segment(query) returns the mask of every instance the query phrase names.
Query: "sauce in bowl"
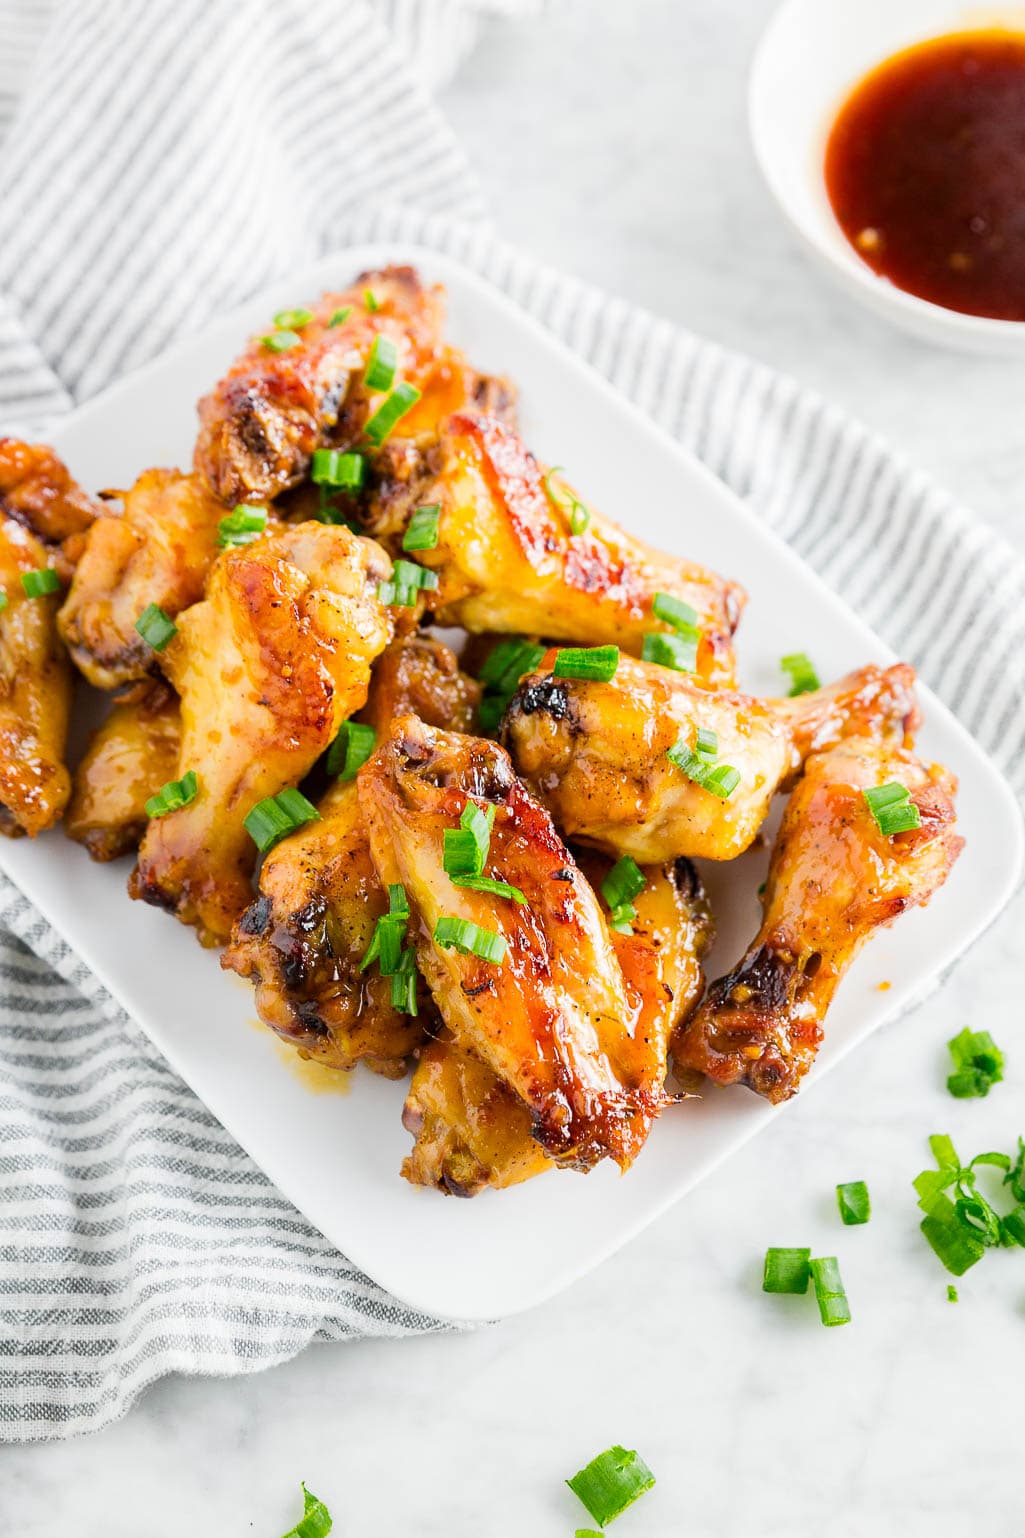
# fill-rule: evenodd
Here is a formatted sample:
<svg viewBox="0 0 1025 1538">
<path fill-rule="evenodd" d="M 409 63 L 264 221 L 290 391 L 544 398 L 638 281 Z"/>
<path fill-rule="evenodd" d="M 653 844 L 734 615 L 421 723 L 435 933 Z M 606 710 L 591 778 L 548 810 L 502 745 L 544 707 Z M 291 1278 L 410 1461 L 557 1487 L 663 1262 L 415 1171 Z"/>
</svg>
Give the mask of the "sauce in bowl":
<svg viewBox="0 0 1025 1538">
<path fill-rule="evenodd" d="M 826 187 L 838 223 L 860 257 L 877 273 L 911 294 L 953 310 L 1005 320 L 1025 320 L 1025 33 L 997 30 L 941 36 L 907 49 L 880 64 L 855 89 L 841 109 L 828 139 L 825 162 Z"/>
</svg>

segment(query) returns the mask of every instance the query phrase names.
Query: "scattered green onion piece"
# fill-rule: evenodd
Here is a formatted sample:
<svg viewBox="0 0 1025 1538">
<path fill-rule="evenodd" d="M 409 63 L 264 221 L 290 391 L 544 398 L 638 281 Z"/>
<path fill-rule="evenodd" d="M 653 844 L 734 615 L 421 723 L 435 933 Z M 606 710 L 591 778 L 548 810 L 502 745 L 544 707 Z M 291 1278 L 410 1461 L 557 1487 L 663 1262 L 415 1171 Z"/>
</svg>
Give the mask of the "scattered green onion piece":
<svg viewBox="0 0 1025 1538">
<path fill-rule="evenodd" d="M 280 354 L 300 345 L 302 340 L 298 333 L 290 328 L 276 331 L 263 337 L 262 341 L 265 348 L 271 352 Z"/>
<path fill-rule="evenodd" d="M 218 543 L 220 547 L 241 546 L 251 543 L 265 531 L 268 514 L 265 508 L 240 503 L 232 512 L 220 520 L 218 527 Z"/>
<path fill-rule="evenodd" d="M 332 1519 L 328 1510 L 324 1503 L 310 1493 L 303 1482 L 302 1487 L 304 1502 L 304 1514 L 298 1523 L 284 1535 L 284 1538 L 326 1538 L 332 1529 Z"/>
<path fill-rule="evenodd" d="M 592 1529 L 577 1529 L 573 1538 L 602 1538 L 602 1534 L 596 1530 Z"/>
<path fill-rule="evenodd" d="M 177 626 L 160 606 L 150 602 L 137 620 L 134 628 L 146 643 L 156 652 L 162 652 L 177 633 Z"/>
<path fill-rule="evenodd" d="M 366 462 L 363 454 L 327 449 L 314 450 L 311 463 L 311 478 L 315 484 L 346 490 L 358 490 L 364 485 Z"/>
<path fill-rule="evenodd" d="M 56 571 L 48 566 L 40 569 L 22 573 L 20 578 L 22 587 L 26 596 L 31 599 L 49 595 L 58 592 L 61 587 L 61 580 Z"/>
<path fill-rule="evenodd" d="M 947 1300 L 951 1303 L 957 1303 L 959 1299 L 958 1289 L 952 1284 L 948 1284 L 947 1289 Z"/>
<path fill-rule="evenodd" d="M 381 602 L 393 606 L 413 607 L 421 590 L 435 590 L 439 584 L 438 575 L 417 564 L 400 559 L 395 562 L 391 579 L 378 585 L 378 596 Z"/>
<path fill-rule="evenodd" d="M 421 550 L 432 549 L 437 546 L 439 535 L 440 505 L 432 504 L 416 508 L 403 535 L 402 544 L 403 550 L 410 553 Z"/>
<path fill-rule="evenodd" d="M 373 340 L 363 381 L 367 389 L 374 392 L 382 392 L 391 388 L 398 365 L 398 349 L 396 343 L 389 337 L 379 333 Z"/>
<path fill-rule="evenodd" d="M 327 322 L 328 328 L 332 328 L 343 323 L 348 318 L 352 311 L 352 306 L 346 306 L 335 309 Z"/>
<path fill-rule="evenodd" d="M 659 591 L 655 594 L 652 607 L 655 616 L 671 626 L 674 630 L 687 631 L 698 627 L 699 617 L 696 611 L 687 603 L 667 593 Z"/>
<path fill-rule="evenodd" d="M 823 1324 L 831 1327 L 845 1324 L 851 1321 L 851 1312 L 841 1277 L 836 1257 L 823 1257 L 810 1260 L 810 1269 L 821 1318 Z"/>
<path fill-rule="evenodd" d="M 727 800 L 740 782 L 740 773 L 731 765 L 714 765 L 708 761 L 707 750 L 701 755 L 687 743 L 685 732 L 681 731 L 680 738 L 667 752 L 667 756 L 690 779 L 701 788 L 723 801 Z M 709 738 L 715 733 L 707 733 Z"/>
<path fill-rule="evenodd" d="M 307 308 L 285 309 L 274 316 L 274 326 L 279 329 L 297 331 L 308 325 L 314 318 L 313 312 Z"/>
<path fill-rule="evenodd" d="M 485 813 L 471 799 L 467 801 L 462 811 L 459 829 L 445 829 L 443 835 L 443 868 L 450 878 L 463 877 L 477 878 L 481 876 L 486 862 L 495 812 L 495 807 L 490 805 Z"/>
<path fill-rule="evenodd" d="M 0 612 L 2 612 L 8 607 L 9 601 L 8 594 L 0 589 Z"/>
<path fill-rule="evenodd" d="M 690 672 L 695 671 L 698 639 L 696 633 L 692 640 L 678 634 L 666 634 L 659 632 L 652 632 L 644 635 L 642 643 L 642 660 L 677 671 Z"/>
<path fill-rule="evenodd" d="M 937 1193 L 931 1200 L 920 1226 L 922 1233 L 946 1269 L 959 1277 L 981 1259 L 986 1246 L 981 1239 L 961 1222 L 954 1203 L 942 1193 Z"/>
<path fill-rule="evenodd" d="M 456 886 L 508 899 L 520 904 L 526 904 L 526 898 L 522 890 L 511 884 L 495 879 L 479 876 L 451 876 L 452 882 Z"/>
<path fill-rule="evenodd" d="M 407 947 L 401 951 L 397 968 L 391 975 L 391 1003 L 393 1008 L 400 1012 L 414 1017 L 418 1015 L 417 992 L 417 971 L 415 950 L 411 947 Z"/>
<path fill-rule="evenodd" d="M 146 815 L 151 819 L 155 819 L 182 808 L 194 800 L 198 792 L 198 778 L 195 771 L 190 770 L 180 780 L 167 782 L 155 795 L 145 802 Z"/>
<path fill-rule="evenodd" d="M 1019 1137 L 1016 1157 L 1014 1163 L 1010 1164 L 1003 1183 L 1010 1185 L 1012 1194 L 1015 1200 L 1020 1203 L 1025 1202 L 1025 1140 Z"/>
<path fill-rule="evenodd" d="M 863 796 L 880 832 L 887 837 L 919 827 L 922 822 L 918 808 L 910 799 L 910 793 L 906 787 L 898 782 L 889 782 L 882 786 L 863 790 Z"/>
<path fill-rule="evenodd" d="M 376 744 L 376 735 L 373 727 L 356 721 L 348 720 L 343 723 L 327 752 L 325 767 L 328 774 L 336 777 L 343 782 L 351 781 L 373 752 Z"/>
<path fill-rule="evenodd" d="M 571 535 L 577 536 L 585 532 L 591 523 L 591 510 L 577 497 L 570 487 L 563 483 L 562 491 L 556 491 L 552 484 L 552 477 L 561 472 L 561 465 L 550 468 L 543 478 L 543 485 L 550 502 L 569 517 Z"/>
<path fill-rule="evenodd" d="M 615 676 L 619 664 L 620 654 L 618 646 L 609 645 L 589 648 L 562 648 L 557 651 L 553 672 L 555 677 L 607 682 Z"/>
<path fill-rule="evenodd" d="M 566 1482 L 602 1529 L 620 1515 L 644 1493 L 655 1485 L 655 1476 L 637 1452 L 615 1445 L 600 1454 Z"/>
<path fill-rule="evenodd" d="M 628 901 L 617 905 L 610 910 L 609 921 L 609 926 L 613 931 L 623 934 L 633 934 L 633 922 L 637 919 L 637 910 L 635 905 Z"/>
<path fill-rule="evenodd" d="M 434 941 L 443 948 L 455 948 L 462 953 L 475 955 L 487 961 L 500 964 L 504 961 L 508 947 L 504 937 L 467 920 L 453 916 L 443 915 L 437 919 L 434 932 Z"/>
<path fill-rule="evenodd" d="M 546 648 L 541 645 L 518 638 L 510 638 L 499 643 L 491 652 L 479 672 L 479 679 L 489 689 L 513 692 L 524 674 L 534 671 L 545 654 Z"/>
<path fill-rule="evenodd" d="M 632 933 L 632 922 L 637 918 L 637 911 L 631 900 L 645 888 L 646 878 L 637 863 L 630 856 L 623 856 L 615 864 L 601 883 L 601 893 L 610 910 L 610 927 L 620 933 Z"/>
<path fill-rule="evenodd" d="M 375 446 L 380 447 L 403 416 L 407 414 L 421 397 L 421 391 L 407 382 L 403 381 L 394 387 L 366 424 L 364 430 L 365 435 Z"/>
<path fill-rule="evenodd" d="M 975 1032 L 966 1027 L 947 1044 L 954 1061 L 956 1072 L 947 1078 L 947 1090 L 957 1098 L 985 1097 L 993 1085 L 1003 1080 L 1004 1056 L 987 1031 Z"/>
<path fill-rule="evenodd" d="M 372 290 L 368 288 L 365 290 L 364 297 L 365 307 L 369 313 L 377 313 L 380 309 L 380 304 Z"/>
<path fill-rule="evenodd" d="M 861 1225 L 869 1221 L 871 1214 L 871 1206 L 868 1188 L 864 1181 L 856 1181 L 837 1185 L 836 1189 L 838 1206 L 842 1221 L 846 1226 Z"/>
<path fill-rule="evenodd" d="M 718 737 L 716 732 L 710 729 L 698 728 L 693 749 L 697 756 L 713 763 L 718 754 Z"/>
<path fill-rule="evenodd" d="M 818 690 L 821 685 L 816 670 L 805 653 L 794 653 L 781 657 L 781 669 L 790 675 L 791 685 L 789 696 L 793 697 Z"/>
<path fill-rule="evenodd" d="M 949 1136 L 935 1134 L 930 1136 L 929 1141 L 930 1149 L 940 1169 L 952 1169 L 956 1171 L 961 1167 L 959 1157 Z"/>
<path fill-rule="evenodd" d="M 379 970 L 383 976 L 394 976 L 403 964 L 403 942 L 410 915 L 408 901 L 403 885 L 396 883 L 388 886 L 389 911 L 377 919 L 370 943 L 359 964 L 360 971 L 364 970 L 375 960 L 379 962 Z"/>
<path fill-rule="evenodd" d="M 810 1279 L 810 1248 L 775 1248 L 771 1247 L 766 1251 L 762 1286 L 764 1292 L 783 1294 L 806 1294 Z"/>
<path fill-rule="evenodd" d="M 1025 1248 L 1025 1204 L 1021 1204 L 1000 1220 L 1000 1242 L 1006 1246 L 1014 1245 Z"/>
<path fill-rule="evenodd" d="M 285 836 L 314 820 L 318 820 L 320 815 L 317 810 L 298 789 L 291 787 L 257 803 L 244 818 L 244 825 L 261 854 L 265 854 Z"/>
</svg>

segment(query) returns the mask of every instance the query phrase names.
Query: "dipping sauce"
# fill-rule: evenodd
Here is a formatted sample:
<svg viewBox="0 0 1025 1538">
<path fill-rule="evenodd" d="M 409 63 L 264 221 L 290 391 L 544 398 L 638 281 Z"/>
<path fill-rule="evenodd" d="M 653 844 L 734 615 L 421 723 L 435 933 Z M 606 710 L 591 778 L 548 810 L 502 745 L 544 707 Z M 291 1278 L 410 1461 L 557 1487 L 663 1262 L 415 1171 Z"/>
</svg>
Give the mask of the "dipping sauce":
<svg viewBox="0 0 1025 1538">
<path fill-rule="evenodd" d="M 1007 320 L 1025 320 L 1025 32 L 990 30 L 948 35 L 924 42 L 887 59 L 860 83 L 839 113 L 828 140 L 825 164 L 826 187 L 837 219 L 856 252 L 877 273 L 911 293 L 949 309 Z"/>
</svg>

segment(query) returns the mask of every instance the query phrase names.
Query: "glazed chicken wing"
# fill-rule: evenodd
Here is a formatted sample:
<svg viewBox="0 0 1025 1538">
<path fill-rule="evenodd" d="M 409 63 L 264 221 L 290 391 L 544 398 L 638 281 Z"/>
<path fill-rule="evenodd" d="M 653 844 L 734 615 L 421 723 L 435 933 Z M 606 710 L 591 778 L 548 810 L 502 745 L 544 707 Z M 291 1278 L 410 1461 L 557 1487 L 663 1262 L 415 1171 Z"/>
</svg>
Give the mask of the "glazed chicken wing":
<svg viewBox="0 0 1025 1538">
<path fill-rule="evenodd" d="M 698 565 L 652 549 L 592 509 L 586 530 L 573 534 L 568 488 L 558 485 L 550 497 L 543 469 L 513 432 L 494 419 L 457 413 L 448 424 L 440 473 L 423 497 L 441 508 L 438 545 L 418 557 L 441 579 L 430 605 L 442 623 L 458 624 L 470 631 L 534 633 L 580 645 L 614 643 L 639 656 L 646 634 L 671 628 L 652 612 L 656 593 L 663 592 L 692 606 L 698 621 L 697 675 L 706 682 L 729 685 L 734 675 L 732 637 L 745 601 L 741 588 Z"/>
<path fill-rule="evenodd" d="M 93 734 L 72 778 L 72 792 L 63 826 L 69 837 L 83 844 L 95 861 L 110 861 L 137 848 L 147 825 L 146 802 L 176 775 L 180 746 L 181 726 L 179 701 L 174 693 L 163 680 L 155 680 L 139 688 L 135 698 L 116 705 Z"/>
<path fill-rule="evenodd" d="M 132 895 L 164 907 L 197 928 L 204 943 L 222 943 L 250 899 L 255 849 L 243 821 L 258 802 L 298 783 L 335 736 L 341 722 L 365 702 L 372 662 L 389 640 L 391 619 L 377 597 L 377 584 L 390 574 L 390 561 L 378 546 L 339 527 L 311 523 L 279 527 L 247 546 L 225 550 L 212 568 L 205 599 L 178 616 L 178 633 L 161 656 L 162 664 L 182 700 L 182 741 L 177 778 L 191 771 L 198 776 L 198 792 L 190 804 L 150 822 L 130 887 Z"/>
<path fill-rule="evenodd" d="M 763 903 L 764 920 L 758 935 L 736 968 L 712 985 L 705 1000 L 673 1045 L 677 1066 L 702 1072 L 722 1085 L 742 1081 L 774 1103 L 792 1097 L 813 1060 L 823 1034 L 824 1017 L 839 983 L 869 936 L 912 906 L 925 905 L 945 880 L 964 843 L 954 830 L 956 780 L 940 766 L 923 764 L 908 750 L 862 738 L 852 738 L 809 758 L 788 805 L 772 855 Z M 887 837 L 879 829 L 862 792 L 894 781 L 906 786 L 921 818 L 921 827 Z"/>
<path fill-rule="evenodd" d="M 51 448 L 7 437 L 0 439 L 0 513 L 23 525 L 51 546 L 75 541 L 84 534 L 98 514 L 98 507 L 74 480 L 67 468 Z"/>
<path fill-rule="evenodd" d="M 367 818 L 375 865 L 386 884 L 402 883 L 410 903 L 419 963 L 445 1024 L 530 1108 L 535 1139 L 554 1161 L 586 1170 L 607 1154 L 625 1168 L 636 1154 L 664 1100 L 658 1053 L 637 1032 L 623 975 L 594 893 L 580 874 L 545 813 L 516 779 L 506 754 L 493 742 L 435 731 L 412 716 L 401 719 L 358 776 L 360 800 Z M 525 904 L 455 885 L 443 867 L 444 830 L 456 829 L 469 800 L 495 810 L 486 876 L 520 888 Z M 443 915 L 491 931 L 507 946 L 502 961 L 485 960 L 434 940 L 437 923 Z"/>
</svg>

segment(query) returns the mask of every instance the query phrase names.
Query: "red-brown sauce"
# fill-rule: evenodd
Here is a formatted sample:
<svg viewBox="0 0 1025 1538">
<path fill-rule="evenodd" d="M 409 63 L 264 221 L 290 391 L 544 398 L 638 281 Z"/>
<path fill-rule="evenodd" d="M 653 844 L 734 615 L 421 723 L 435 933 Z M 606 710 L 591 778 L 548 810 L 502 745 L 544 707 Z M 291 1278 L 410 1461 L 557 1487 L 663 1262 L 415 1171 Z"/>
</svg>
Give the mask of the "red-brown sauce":
<svg viewBox="0 0 1025 1538">
<path fill-rule="evenodd" d="M 1025 320 L 1025 33 L 993 30 L 950 35 L 924 42 L 884 61 L 859 84 L 839 113 L 827 144 L 825 171 L 827 189 L 836 217 L 855 250 L 871 268 L 899 287 L 951 310 L 1011 320 Z"/>
</svg>

